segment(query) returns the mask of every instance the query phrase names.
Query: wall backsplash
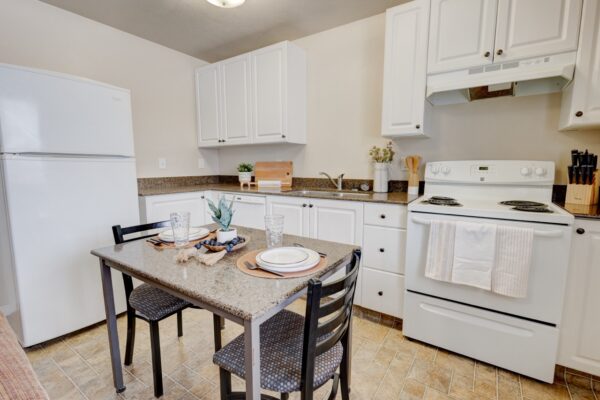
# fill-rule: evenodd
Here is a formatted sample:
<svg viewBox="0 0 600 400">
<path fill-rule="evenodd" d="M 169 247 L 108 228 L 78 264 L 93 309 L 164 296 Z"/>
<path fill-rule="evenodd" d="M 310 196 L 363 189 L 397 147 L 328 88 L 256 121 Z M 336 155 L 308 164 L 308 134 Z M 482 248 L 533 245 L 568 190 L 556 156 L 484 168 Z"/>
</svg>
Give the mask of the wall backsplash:
<svg viewBox="0 0 600 400">
<path fill-rule="evenodd" d="M 382 145 L 386 141 L 380 136 L 384 34 L 384 15 L 382 14 L 297 40 L 297 44 L 306 50 L 308 65 L 308 145 L 290 145 L 249 146 L 219 150 L 220 174 L 233 174 L 238 163 L 242 161 L 273 160 L 292 160 L 294 164 L 294 176 L 316 177 L 321 170 L 336 175 L 344 171 L 348 178 L 364 179 L 373 177 L 367 150 L 373 145 Z M 490 99 L 471 103 L 433 108 L 433 125 L 431 137 L 427 139 L 395 139 L 394 144 L 399 156 L 391 168 L 390 179 L 406 179 L 406 172 L 401 169 L 401 157 L 411 154 L 420 154 L 425 162 L 443 160 L 474 159 L 526 159 L 555 161 L 557 165 L 556 183 L 566 183 L 566 168 L 572 148 L 588 149 L 600 154 L 600 131 L 562 132 L 557 131 L 561 98 L 560 94 L 538 96 Z"/>
</svg>

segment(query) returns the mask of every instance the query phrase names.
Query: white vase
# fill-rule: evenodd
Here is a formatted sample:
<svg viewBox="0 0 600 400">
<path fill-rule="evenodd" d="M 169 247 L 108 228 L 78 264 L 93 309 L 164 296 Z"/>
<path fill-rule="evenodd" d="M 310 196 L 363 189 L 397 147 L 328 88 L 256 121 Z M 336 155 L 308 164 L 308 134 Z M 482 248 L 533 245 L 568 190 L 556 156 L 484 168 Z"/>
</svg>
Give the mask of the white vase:
<svg viewBox="0 0 600 400">
<path fill-rule="evenodd" d="M 247 183 L 251 182 L 252 176 L 252 172 L 239 172 L 239 182 L 242 183 Z"/>
<path fill-rule="evenodd" d="M 373 191 L 380 193 L 388 193 L 388 163 L 374 163 L 374 176 Z"/>
<path fill-rule="evenodd" d="M 231 228 L 231 229 L 227 231 L 217 230 L 217 241 L 220 243 L 226 243 L 234 239 L 239 235 L 237 235 L 237 231 L 235 228 Z"/>
</svg>

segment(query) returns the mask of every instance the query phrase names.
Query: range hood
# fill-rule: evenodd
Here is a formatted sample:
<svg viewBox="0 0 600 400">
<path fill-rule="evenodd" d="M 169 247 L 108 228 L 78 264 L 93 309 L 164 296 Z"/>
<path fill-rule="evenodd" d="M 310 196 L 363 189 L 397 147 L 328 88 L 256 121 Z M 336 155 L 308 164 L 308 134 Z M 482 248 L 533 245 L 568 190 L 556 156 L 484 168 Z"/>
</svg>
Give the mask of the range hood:
<svg viewBox="0 0 600 400">
<path fill-rule="evenodd" d="M 567 53 L 488 65 L 450 72 L 428 75 L 427 80 L 427 100 L 434 105 L 441 105 L 463 103 L 492 97 L 509 96 L 523 96 L 559 92 L 572 80 L 575 68 L 576 52 Z"/>
</svg>

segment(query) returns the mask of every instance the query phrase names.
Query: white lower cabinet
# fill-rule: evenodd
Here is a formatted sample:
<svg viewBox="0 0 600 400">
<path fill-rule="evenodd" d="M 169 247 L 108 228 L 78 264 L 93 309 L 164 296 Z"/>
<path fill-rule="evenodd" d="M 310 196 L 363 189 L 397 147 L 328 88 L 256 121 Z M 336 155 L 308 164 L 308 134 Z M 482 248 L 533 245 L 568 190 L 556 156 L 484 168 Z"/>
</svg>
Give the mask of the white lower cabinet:
<svg viewBox="0 0 600 400">
<path fill-rule="evenodd" d="M 229 201 L 233 200 L 233 205 L 234 215 L 232 225 L 264 230 L 265 226 L 264 218 L 266 214 L 266 201 L 265 196 L 248 195 L 244 195 L 233 193 L 220 193 L 220 196 L 224 196 Z"/>
<path fill-rule="evenodd" d="M 309 236 L 309 215 L 307 209 L 311 199 L 288 197 L 268 196 L 267 199 L 267 215 L 275 214 L 284 216 L 284 234 L 300 236 Z"/>
<path fill-rule="evenodd" d="M 367 224 L 364 228 L 364 240 L 363 261 L 366 266 L 393 273 L 400 274 L 404 274 L 404 270 L 406 242 L 406 230 L 402 229 L 371 226 Z"/>
<path fill-rule="evenodd" d="M 206 223 L 205 199 L 204 192 L 191 192 L 187 193 L 181 193 L 139 197 L 140 211 L 140 222 L 147 223 L 169 220 L 171 212 L 190 212 L 190 226 L 200 226 Z"/>
<path fill-rule="evenodd" d="M 572 242 L 570 262 L 562 321 L 560 328 L 561 333 L 558 364 L 595 375 L 600 375 L 600 346 L 598 342 L 600 335 L 600 315 L 598 308 L 600 301 L 600 221 L 582 220 L 575 220 Z"/>
<path fill-rule="evenodd" d="M 402 318 L 403 314 L 404 288 L 404 275 L 401 275 L 372 269 L 365 266 L 362 271 L 362 306 L 366 308 L 381 312 L 395 317 Z"/>
</svg>

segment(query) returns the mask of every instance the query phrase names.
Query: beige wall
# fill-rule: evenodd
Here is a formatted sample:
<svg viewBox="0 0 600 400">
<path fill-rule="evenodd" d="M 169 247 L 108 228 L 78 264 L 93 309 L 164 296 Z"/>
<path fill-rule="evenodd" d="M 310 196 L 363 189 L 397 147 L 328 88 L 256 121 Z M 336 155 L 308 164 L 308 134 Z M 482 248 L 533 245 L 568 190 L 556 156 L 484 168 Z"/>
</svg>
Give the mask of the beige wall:
<svg viewBox="0 0 600 400">
<path fill-rule="evenodd" d="M 202 61 L 148 41 L 35 0 L 0 0 L 0 62 L 21 65 L 73 74 L 130 89 L 132 94 L 133 118 L 137 164 L 137 172 L 139 177 L 194 175 L 212 174 L 218 171 L 218 155 L 216 151 L 199 151 L 196 142 L 196 132 L 193 68 L 205 64 Z M 166 157 L 168 169 L 158 169 L 158 157 Z M 206 161 L 206 169 L 198 169 L 198 159 L 201 155 Z"/>
<path fill-rule="evenodd" d="M 384 35 L 384 15 L 382 14 L 297 40 L 297 44 L 306 50 L 308 62 L 308 144 L 304 146 L 277 145 L 222 149 L 219 153 L 221 173 L 234 173 L 236 164 L 242 161 L 271 160 L 293 160 L 295 176 L 312 177 L 322 170 L 336 174 L 344 171 L 347 177 L 368 178 L 373 176 L 367 153 L 370 146 L 384 144 L 385 140 L 380 135 L 380 124 Z M 432 137 L 428 139 L 403 139 L 394 141 L 400 155 L 419 154 L 427 161 L 469 159 L 522 159 L 549 160 L 557 162 L 557 182 L 565 182 L 566 168 L 571 148 L 587 148 L 600 154 L 600 131 L 562 133 L 557 131 L 560 105 L 560 94 L 517 98 L 504 98 L 480 101 L 469 104 L 438 107 L 434 108 Z M 405 179 L 398 159 L 391 171 L 392 178 Z"/>
</svg>

